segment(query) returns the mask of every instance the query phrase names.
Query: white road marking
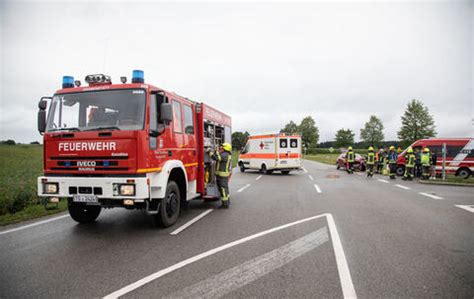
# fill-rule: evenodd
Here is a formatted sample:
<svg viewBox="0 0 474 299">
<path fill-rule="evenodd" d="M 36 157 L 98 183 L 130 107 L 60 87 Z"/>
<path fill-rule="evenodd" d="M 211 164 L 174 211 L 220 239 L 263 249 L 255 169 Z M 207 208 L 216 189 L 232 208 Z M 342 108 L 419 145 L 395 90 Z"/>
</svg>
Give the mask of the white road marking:
<svg viewBox="0 0 474 299">
<path fill-rule="evenodd" d="M 318 193 L 322 193 L 322 192 L 320 188 L 316 183 L 314 186 L 317 192 Z"/>
<path fill-rule="evenodd" d="M 68 213 L 67 215 L 64 215 L 52 218 L 42 221 L 37 222 L 19 227 L 8 230 L 2 231 L 1 230 L 0 235 L 6 234 L 17 231 L 32 227 L 40 225 L 54 221 L 70 217 Z"/>
<path fill-rule="evenodd" d="M 248 284 L 291 262 L 295 259 L 325 243 L 329 240 L 327 226 L 280 247 L 227 270 L 205 279 L 193 285 L 187 287 L 164 298 L 220 298 L 231 292 Z"/>
<path fill-rule="evenodd" d="M 247 188 L 251 186 L 251 184 L 248 184 L 238 190 L 237 192 L 241 192 Z"/>
<path fill-rule="evenodd" d="M 324 217 L 327 219 L 329 230 L 333 245 L 340 279 L 343 292 L 345 298 L 356 298 L 356 294 L 352 282 L 349 270 L 342 246 L 333 218 L 331 214 L 321 214 L 286 224 L 270 229 L 258 233 L 220 246 L 182 261 L 167 268 L 163 269 L 122 288 L 104 297 L 105 298 L 117 298 L 126 294 L 142 286 L 163 276 L 188 265 L 205 258 L 230 248 L 274 232 L 303 223 Z"/>
<path fill-rule="evenodd" d="M 204 217 L 208 214 L 213 211 L 213 209 L 209 209 L 207 210 L 196 217 L 192 219 L 177 229 L 170 233 L 170 235 L 176 235 L 190 226 Z"/>
<path fill-rule="evenodd" d="M 444 198 L 438 196 L 427 193 L 421 192 L 419 192 L 419 194 L 424 196 L 429 197 L 431 198 L 440 200 Z"/>
<path fill-rule="evenodd" d="M 470 212 L 473 213 L 474 213 L 474 205 L 455 205 L 455 206 Z"/>
<path fill-rule="evenodd" d="M 356 294 L 349 269 L 345 255 L 342 245 L 332 214 L 326 214 L 326 216 L 330 233 L 337 264 L 338 271 L 342 290 L 344 298 L 357 298 Z"/>
<path fill-rule="evenodd" d="M 402 185 L 398 184 L 394 185 L 396 186 L 403 189 L 408 190 L 412 188 Z"/>
<path fill-rule="evenodd" d="M 390 183 L 386 180 L 382 179 L 378 179 L 378 181 L 385 183 Z"/>
<path fill-rule="evenodd" d="M 311 175 L 307 176 L 309 177 L 309 179 L 313 181 L 314 180 L 312 176 Z"/>
<path fill-rule="evenodd" d="M 262 178 L 262 175 L 261 175 L 257 177 L 256 180 L 258 180 Z"/>
<path fill-rule="evenodd" d="M 302 168 L 302 169 L 304 173 L 308 173 L 308 171 L 304 168 Z"/>
</svg>

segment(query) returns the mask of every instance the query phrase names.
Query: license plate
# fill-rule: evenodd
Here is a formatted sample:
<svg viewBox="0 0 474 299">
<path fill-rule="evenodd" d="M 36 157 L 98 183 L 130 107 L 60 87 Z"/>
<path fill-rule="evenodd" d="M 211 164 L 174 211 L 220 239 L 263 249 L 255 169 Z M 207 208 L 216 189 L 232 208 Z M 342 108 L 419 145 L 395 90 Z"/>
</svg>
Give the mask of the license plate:
<svg viewBox="0 0 474 299">
<path fill-rule="evenodd" d="M 74 195 L 73 198 L 73 202 L 90 203 L 98 203 L 98 199 L 97 196 L 93 195 Z"/>
</svg>

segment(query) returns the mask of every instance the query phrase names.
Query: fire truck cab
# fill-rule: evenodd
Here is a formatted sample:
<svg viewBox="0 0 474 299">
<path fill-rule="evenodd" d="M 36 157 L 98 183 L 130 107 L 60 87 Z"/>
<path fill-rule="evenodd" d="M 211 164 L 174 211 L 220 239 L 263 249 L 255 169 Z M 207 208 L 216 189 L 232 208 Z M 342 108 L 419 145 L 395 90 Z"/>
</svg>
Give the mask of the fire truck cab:
<svg viewBox="0 0 474 299">
<path fill-rule="evenodd" d="M 241 172 L 245 172 L 246 169 L 254 169 L 266 174 L 270 174 L 274 171 L 279 171 L 283 174 L 287 174 L 291 171 L 301 169 L 301 136 L 297 135 L 293 135 L 289 136 L 284 134 L 270 134 L 268 135 L 260 135 L 250 136 L 244 148 L 239 155 L 238 164 Z"/>
<path fill-rule="evenodd" d="M 221 143 L 231 141 L 231 117 L 211 107 L 145 83 L 143 71 L 135 70 L 130 84 L 125 77 L 121 77 L 121 84 L 112 84 L 110 77 L 100 74 L 86 76 L 87 86 L 82 87 L 80 82 L 69 76 L 63 77 L 63 87 L 51 97 L 42 97 L 39 103 L 38 130 L 43 135 L 44 153 L 44 175 L 38 178 L 38 196 L 47 202 L 58 202 L 60 198 L 67 198 L 70 217 L 81 223 L 94 222 L 102 208 L 123 207 L 129 209 L 144 209 L 162 226 L 167 227 L 176 223 L 181 208 L 186 206 L 187 201 L 198 198 L 219 199 L 215 178 L 215 162 L 208 156 L 207 149 L 216 150 Z"/>
</svg>

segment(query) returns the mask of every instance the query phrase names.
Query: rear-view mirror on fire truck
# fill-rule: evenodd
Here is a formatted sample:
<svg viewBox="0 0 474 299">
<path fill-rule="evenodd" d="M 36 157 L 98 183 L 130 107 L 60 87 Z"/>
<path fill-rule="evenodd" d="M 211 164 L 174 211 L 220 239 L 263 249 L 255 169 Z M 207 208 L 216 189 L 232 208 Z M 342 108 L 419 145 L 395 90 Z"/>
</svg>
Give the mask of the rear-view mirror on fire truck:
<svg viewBox="0 0 474 299">
<path fill-rule="evenodd" d="M 46 128 L 46 115 L 47 101 L 44 99 L 47 98 L 52 99 L 48 97 L 43 97 L 39 100 L 41 101 L 38 104 L 39 111 L 38 112 L 38 118 L 37 122 L 38 130 L 40 133 L 44 133 Z"/>
<path fill-rule="evenodd" d="M 173 116 L 172 105 L 169 103 L 162 103 L 160 107 L 160 121 L 163 123 L 167 124 L 173 120 Z"/>
</svg>

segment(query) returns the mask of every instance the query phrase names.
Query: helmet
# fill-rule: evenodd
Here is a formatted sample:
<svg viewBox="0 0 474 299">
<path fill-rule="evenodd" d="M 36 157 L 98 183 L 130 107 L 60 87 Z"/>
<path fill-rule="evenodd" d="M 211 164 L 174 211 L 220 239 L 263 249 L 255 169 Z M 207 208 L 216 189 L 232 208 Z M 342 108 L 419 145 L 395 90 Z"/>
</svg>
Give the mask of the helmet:
<svg viewBox="0 0 474 299">
<path fill-rule="evenodd" d="M 428 151 L 430 151 L 428 147 L 425 147 L 423 151 L 423 152 L 428 153 L 430 152 Z"/>
<path fill-rule="evenodd" d="M 368 151 L 374 151 L 374 149 L 371 145 L 368 149 Z"/>
<path fill-rule="evenodd" d="M 407 153 L 413 153 L 413 150 L 410 146 L 407 151 Z"/>
<path fill-rule="evenodd" d="M 395 150 L 395 147 L 394 146 L 390 146 L 390 150 Z"/>
<path fill-rule="evenodd" d="M 351 145 L 350 147 L 349 145 L 348 150 L 352 150 L 353 149 Z"/>
<path fill-rule="evenodd" d="M 220 146 L 226 151 L 231 152 L 232 150 L 232 146 L 228 143 L 224 143 Z"/>
</svg>

